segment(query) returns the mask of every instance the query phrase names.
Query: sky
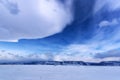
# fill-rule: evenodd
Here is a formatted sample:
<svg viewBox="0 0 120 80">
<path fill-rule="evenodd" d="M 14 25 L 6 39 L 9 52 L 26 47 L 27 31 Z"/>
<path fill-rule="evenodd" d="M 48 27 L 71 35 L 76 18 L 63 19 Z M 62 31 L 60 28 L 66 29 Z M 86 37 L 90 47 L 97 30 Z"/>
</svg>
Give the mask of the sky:
<svg viewBox="0 0 120 80">
<path fill-rule="evenodd" d="M 1 62 L 6 61 L 14 61 L 19 60 L 17 61 L 34 60 L 46 60 L 65 61 L 63 60 L 84 61 L 116 61 L 120 60 L 120 27 L 120 1 L 118 0 L 63 0 L 11 0 L 0 0 L 0 60 Z"/>
</svg>

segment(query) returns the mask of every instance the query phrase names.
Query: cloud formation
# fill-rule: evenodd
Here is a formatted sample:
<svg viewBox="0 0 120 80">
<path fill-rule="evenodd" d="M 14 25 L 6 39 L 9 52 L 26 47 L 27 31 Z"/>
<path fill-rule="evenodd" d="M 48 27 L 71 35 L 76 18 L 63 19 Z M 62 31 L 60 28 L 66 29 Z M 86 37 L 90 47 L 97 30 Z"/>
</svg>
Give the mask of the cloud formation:
<svg viewBox="0 0 120 80">
<path fill-rule="evenodd" d="M 13 62 L 20 61 L 18 62 L 23 61 L 36 61 L 45 60 L 43 61 L 48 60 L 54 60 L 54 56 L 56 55 L 48 54 L 49 53 L 43 54 L 42 53 L 40 54 L 37 53 L 33 54 L 27 53 L 27 54 L 23 52 L 19 52 L 19 53 L 14 51 L 10 51 L 2 50 L 0 52 L 0 63 L 5 62 Z"/>
<path fill-rule="evenodd" d="M 41 38 L 45 37 L 61 32 L 64 28 L 65 27 L 72 22 L 73 18 L 71 10 L 72 10 L 72 0 L 67 1 L 63 2 L 66 4 L 63 4 L 57 0 L 35 0 L 37 1 L 31 0 L 25 0 L 27 1 L 21 0 L 0 0 L 0 21 L 0 33 L 1 31 L 0 37 L 0 41 L 16 41 L 20 39 L 28 39 Z"/>
<path fill-rule="evenodd" d="M 113 19 L 111 22 L 106 20 L 105 20 L 101 22 L 100 22 L 99 26 L 102 27 L 113 26 L 118 25 L 120 21 L 117 19 Z"/>
<path fill-rule="evenodd" d="M 96 0 L 96 5 L 95 3 L 94 11 L 95 13 L 104 8 L 104 10 L 106 6 L 108 10 L 109 11 L 113 11 L 119 9 L 120 9 L 120 1 L 118 0 L 106 0 L 102 1 L 100 0 Z"/>
<path fill-rule="evenodd" d="M 24 1 L 22 0 L 13 2 L 17 7 L 13 9 L 5 7 L 7 5 L 3 5 L 3 4 L 2 0 L 1 1 L 0 9 L 4 12 L 0 13 L 0 17 L 2 21 L 0 23 L 0 40 L 7 41 L 15 41 L 19 39 L 23 39 L 14 46 L 20 47 L 18 49 L 18 50 L 23 49 L 24 51 L 23 45 L 27 45 L 26 49 L 28 49 L 28 53 L 16 55 L 17 52 L 11 52 L 12 54 L 7 53 L 8 57 L 11 56 L 10 59 L 30 60 L 61 60 L 73 60 L 92 61 L 113 60 L 120 60 L 120 54 L 119 56 L 120 48 L 120 14 L 119 16 L 120 10 L 120 1 L 118 0 L 105 0 L 103 1 L 99 0 L 95 0 L 95 3 L 87 0 L 81 0 L 73 2 L 71 1 L 73 0 L 38 0 L 34 1 L 32 0 L 28 1 Z M 13 10 L 18 9 L 19 11 L 16 15 L 12 13 L 11 14 L 11 10 L 15 11 Z M 42 38 L 42 39 L 29 40 L 34 38 Z M 13 0 L 10 1 L 8 0 L 7 4 L 10 4 Z M 10 46 L 8 43 L 7 48 L 12 45 L 13 47 L 12 42 Z M 27 7 L 25 2 L 29 2 L 28 3 Z M 25 40 L 22 38 L 29 39 Z M 72 20 L 74 22 L 71 24 Z M 70 25 L 68 26 L 66 28 L 66 25 Z M 42 37 L 47 37 L 46 39 Z M 38 52 L 38 54 L 37 54 L 34 52 Z M 47 54 L 46 52 L 51 52 Z M 33 53 L 35 54 L 31 54 L 29 53 Z M 0 58 L 4 58 L 3 56 Z M 32 9 L 31 7 L 32 4 Z M 74 13 L 74 18 L 73 16 Z M 5 35 L 7 36 L 2 36 Z"/>
<path fill-rule="evenodd" d="M 13 1 L 5 0 L 0 0 L 0 2 L 7 10 L 8 8 L 8 11 L 12 14 L 18 14 L 19 12 L 18 4 Z"/>
<path fill-rule="evenodd" d="M 0 53 L 0 63 L 6 62 L 4 63 L 11 62 L 22 62 L 37 61 L 81 61 L 90 62 L 94 62 L 109 61 L 119 61 L 120 59 L 120 55 L 118 54 L 120 51 L 115 50 L 104 53 L 94 53 L 96 54 L 89 53 L 78 53 L 77 54 L 78 50 L 75 52 L 70 53 L 69 51 L 69 53 L 63 52 L 58 54 L 48 53 L 36 53 L 30 54 L 32 53 L 27 53 L 27 54 L 22 52 L 22 53 L 15 52 L 3 50 L 1 50 Z M 80 50 L 78 51 L 80 52 Z"/>
<path fill-rule="evenodd" d="M 100 58 L 101 59 L 115 57 L 113 58 L 118 57 L 120 57 L 120 53 L 119 55 L 120 51 L 120 50 L 112 50 L 102 53 L 97 53 L 95 56 L 95 58 Z"/>
</svg>

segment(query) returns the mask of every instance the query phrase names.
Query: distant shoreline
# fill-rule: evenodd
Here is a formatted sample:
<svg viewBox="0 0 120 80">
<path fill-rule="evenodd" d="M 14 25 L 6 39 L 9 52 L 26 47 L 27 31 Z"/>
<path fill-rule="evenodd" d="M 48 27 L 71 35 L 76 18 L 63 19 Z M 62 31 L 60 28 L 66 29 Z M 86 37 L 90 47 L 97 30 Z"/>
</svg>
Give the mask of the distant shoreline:
<svg viewBox="0 0 120 80">
<path fill-rule="evenodd" d="M 23 61 L 19 62 L 1 62 L 0 65 L 56 65 L 54 66 L 61 65 L 72 65 L 85 66 L 120 66 L 120 61 L 109 61 L 95 62 L 91 62 L 77 61 Z"/>
</svg>

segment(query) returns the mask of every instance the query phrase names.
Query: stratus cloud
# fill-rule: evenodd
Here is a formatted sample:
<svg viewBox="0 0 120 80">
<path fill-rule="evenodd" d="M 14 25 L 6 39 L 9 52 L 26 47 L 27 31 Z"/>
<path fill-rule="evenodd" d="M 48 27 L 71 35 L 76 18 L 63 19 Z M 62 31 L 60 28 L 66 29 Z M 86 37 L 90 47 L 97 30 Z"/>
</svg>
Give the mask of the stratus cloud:
<svg viewBox="0 0 120 80">
<path fill-rule="evenodd" d="M 113 58 L 117 57 L 120 58 L 120 53 L 119 55 L 120 51 L 120 50 L 112 50 L 102 53 L 97 53 L 95 56 L 95 58 L 101 58 L 99 59 L 109 58 Z"/>
<path fill-rule="evenodd" d="M 3 50 L 1 50 L 0 53 L 0 63 L 3 62 L 10 62 L 23 61 L 34 61 L 47 60 L 53 60 L 55 55 L 49 54 L 48 53 L 44 54 L 40 53 L 42 54 L 36 54 L 38 53 L 34 54 L 30 53 L 26 54 L 25 52 L 11 51 L 7 50 L 9 51 Z"/>
<path fill-rule="evenodd" d="M 61 32 L 64 27 L 72 22 L 73 19 L 71 10 L 72 4 L 72 0 L 67 1 L 63 4 L 57 0 L 22 0 L 0 0 L 0 21 L 0 33 L 1 31 L 0 37 L 0 41 L 17 41 L 19 39 L 24 39 L 41 38 L 45 37 Z M 15 14 L 17 15 L 14 15 Z"/>
</svg>

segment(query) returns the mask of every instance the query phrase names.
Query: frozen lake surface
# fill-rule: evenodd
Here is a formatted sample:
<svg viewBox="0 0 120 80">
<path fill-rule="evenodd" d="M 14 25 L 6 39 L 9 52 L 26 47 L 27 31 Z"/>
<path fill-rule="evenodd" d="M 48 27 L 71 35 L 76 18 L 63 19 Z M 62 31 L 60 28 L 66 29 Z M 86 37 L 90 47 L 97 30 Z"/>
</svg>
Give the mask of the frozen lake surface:
<svg viewBox="0 0 120 80">
<path fill-rule="evenodd" d="M 120 67 L 111 67 L 105 66 L 107 67 L 102 67 L 86 66 L 55 66 L 39 65 L 0 65 L 0 80 L 120 80 Z"/>
</svg>

